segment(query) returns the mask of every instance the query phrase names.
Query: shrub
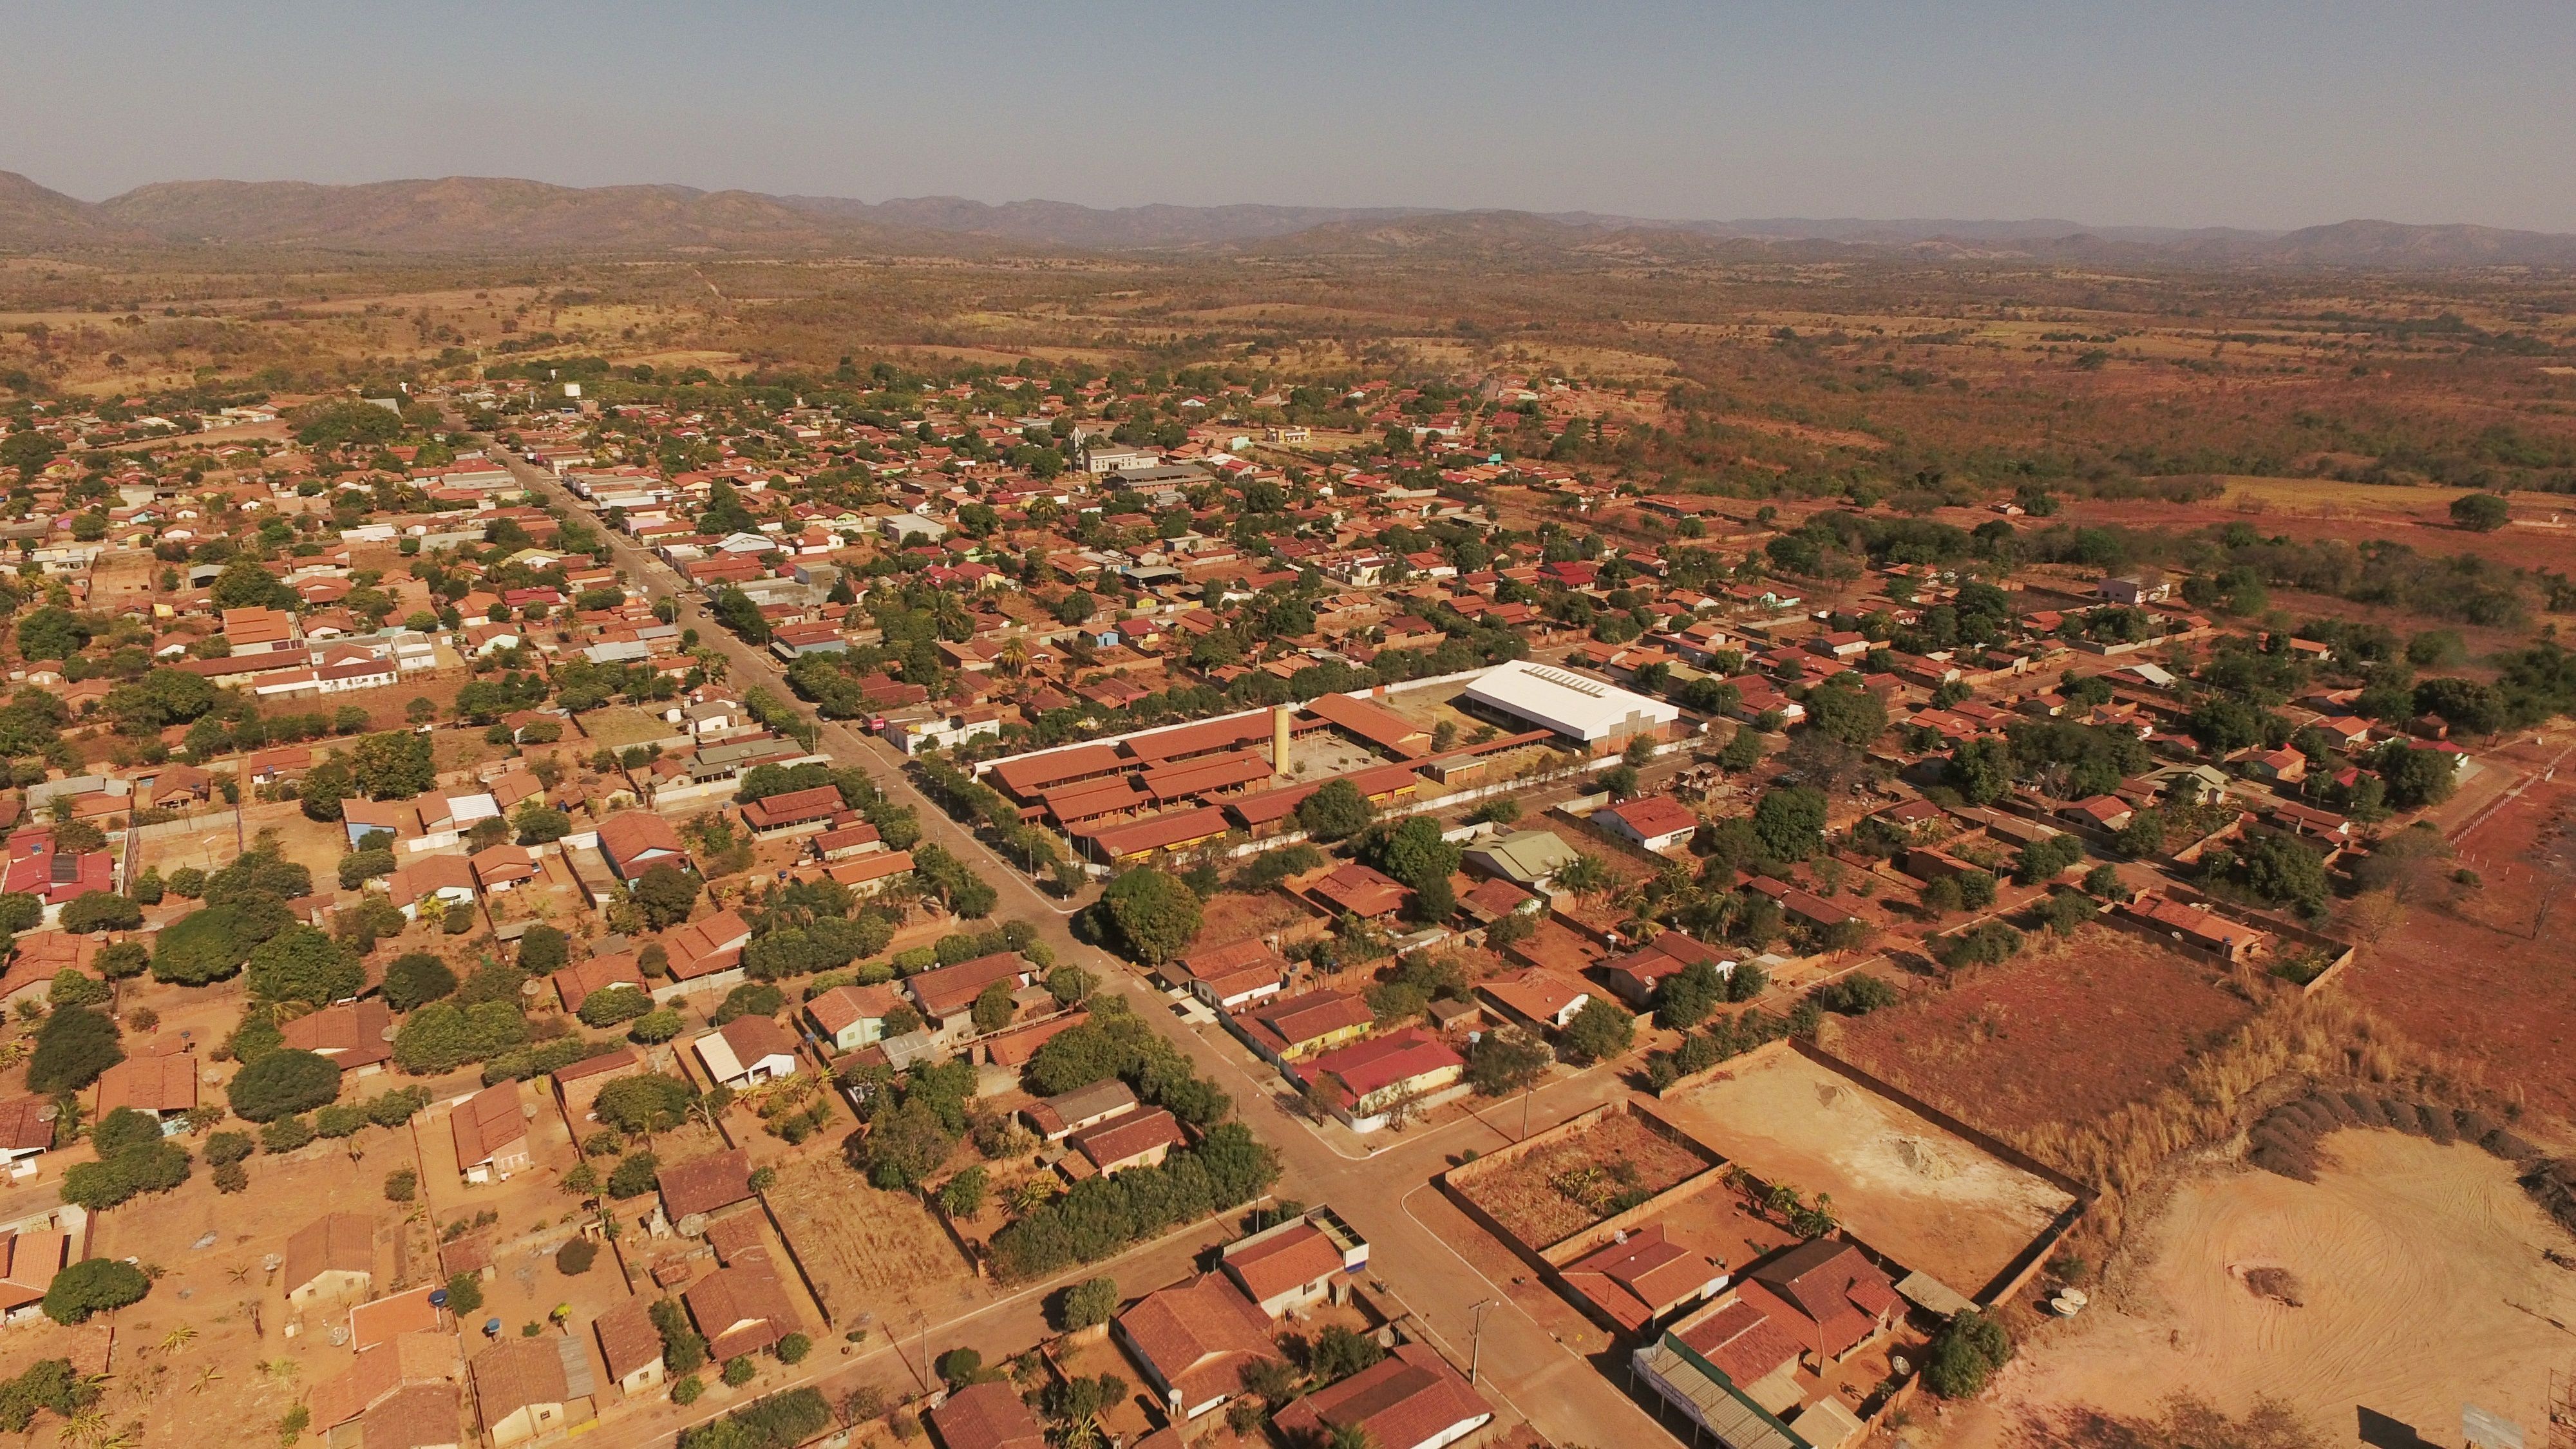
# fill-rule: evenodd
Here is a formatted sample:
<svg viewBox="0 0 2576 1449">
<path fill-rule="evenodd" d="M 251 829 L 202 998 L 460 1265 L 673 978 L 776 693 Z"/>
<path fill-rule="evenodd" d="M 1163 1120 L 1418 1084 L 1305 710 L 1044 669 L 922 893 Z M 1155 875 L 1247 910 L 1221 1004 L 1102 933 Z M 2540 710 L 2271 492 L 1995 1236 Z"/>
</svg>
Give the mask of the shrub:
<svg viewBox="0 0 2576 1449">
<path fill-rule="evenodd" d="M 447 1308 L 460 1319 L 480 1309 L 484 1302 L 479 1277 L 473 1273 L 456 1273 L 448 1279 L 445 1286 L 448 1296 Z"/>
<path fill-rule="evenodd" d="M 645 992 L 627 987 L 616 987 L 593 992 L 583 998 L 575 1016 L 584 1024 L 596 1028 L 606 1028 L 641 1018 L 654 1010 L 652 998 Z"/>
<path fill-rule="evenodd" d="M 284 1116 L 269 1123 L 261 1132 L 261 1144 L 266 1151 L 275 1154 L 292 1152 L 312 1142 L 317 1135 L 311 1122 L 302 1116 Z"/>
<path fill-rule="evenodd" d="M 812 1344 L 809 1337 L 801 1333 L 788 1333 L 774 1347 L 775 1356 L 783 1363 L 791 1366 L 800 1362 L 810 1354 Z"/>
<path fill-rule="evenodd" d="M 418 1175 L 416 1169 L 404 1167 L 389 1172 L 384 1179 L 383 1194 L 387 1201 L 400 1204 L 412 1202 L 417 1195 Z"/>
<path fill-rule="evenodd" d="M 249 1176 L 245 1167 L 239 1163 L 231 1163 L 215 1167 L 210 1174 L 212 1183 L 219 1193 L 232 1194 L 246 1191 L 249 1185 Z"/>
<path fill-rule="evenodd" d="M 651 1074 L 618 1079 L 606 1085 L 594 1100 L 594 1110 L 602 1122 L 630 1135 L 666 1130 L 681 1123 L 694 1096 L 688 1084 L 668 1075 Z"/>
<path fill-rule="evenodd" d="M 59 917 L 60 928 L 67 932 L 84 933 L 107 930 L 130 930 L 140 927 L 143 919 L 141 906 L 129 897 L 109 891 L 92 890 L 76 898 L 63 907 Z"/>
<path fill-rule="evenodd" d="M 191 1159 L 180 1144 L 157 1137 L 150 1141 L 133 1143 L 98 1161 L 75 1164 L 63 1176 L 62 1197 L 94 1212 L 117 1205 L 139 1194 L 168 1191 L 182 1184 L 190 1174 Z"/>
<path fill-rule="evenodd" d="M 693 1404 L 704 1394 L 705 1384 L 693 1374 L 682 1376 L 673 1383 L 669 1394 L 673 1402 L 684 1407 Z"/>
<path fill-rule="evenodd" d="M 254 1140 L 246 1133 L 226 1131 L 212 1133 L 206 1140 L 205 1151 L 208 1162 L 219 1167 L 242 1162 L 253 1154 Z"/>
<path fill-rule="evenodd" d="M 653 1191 L 658 1187 L 658 1163 L 653 1153 L 639 1152 L 623 1158 L 612 1171 L 606 1184 L 610 1197 L 622 1200 L 637 1197 Z"/>
<path fill-rule="evenodd" d="M 1634 1018 L 1630 1011 L 1600 996 L 1593 996 L 1564 1028 L 1563 1038 L 1567 1049 L 1579 1059 L 1586 1061 L 1601 1061 L 1617 1057 L 1628 1050 L 1634 1039 Z"/>
<path fill-rule="evenodd" d="M 1994 1371 L 2011 1359 L 2014 1347 L 2001 1323 L 1969 1309 L 1955 1315 L 1932 1342 L 1924 1372 L 1926 1385 L 1945 1398 L 1969 1398 L 1982 1391 Z"/>
<path fill-rule="evenodd" d="M 749 1382 L 757 1373 L 756 1367 L 748 1356 L 738 1356 L 724 1363 L 720 1373 L 721 1381 L 729 1387 L 739 1387 Z"/>
<path fill-rule="evenodd" d="M 155 1144 L 163 1140 L 160 1122 L 153 1115 L 132 1107 L 120 1106 L 102 1117 L 90 1131 L 91 1143 L 100 1158 L 105 1159 L 130 1146 Z"/>
<path fill-rule="evenodd" d="M 140 1268 L 120 1260 L 93 1258 L 72 1264 L 59 1272 L 43 1298 L 43 1311 L 57 1323 L 69 1325 L 83 1324 L 93 1313 L 120 1308 L 141 1301 L 149 1291 L 150 1281 Z"/>
<path fill-rule="evenodd" d="M 226 1090 L 232 1111 L 248 1121 L 266 1123 L 335 1101 L 340 1085 L 340 1068 L 328 1058 L 309 1051 L 282 1049 L 263 1056 L 237 1074 Z"/>
<path fill-rule="evenodd" d="M 1061 1295 L 1056 1314 L 1059 1330 L 1067 1332 L 1093 1327 L 1107 1322 L 1116 1312 L 1120 1299 L 1119 1290 L 1114 1278 L 1096 1277 L 1070 1286 Z"/>
<path fill-rule="evenodd" d="M 592 1267 L 598 1252 L 597 1244 L 586 1238 L 574 1238 L 562 1244 L 555 1256 L 555 1265 L 559 1273 L 566 1276 L 577 1276 L 587 1272 Z"/>
<path fill-rule="evenodd" d="M 1900 1003 L 1901 995 L 1893 986 L 1877 977 L 1855 973 L 1820 989 L 1815 996 L 1822 1009 L 1845 1015 L 1858 1016 Z"/>
</svg>

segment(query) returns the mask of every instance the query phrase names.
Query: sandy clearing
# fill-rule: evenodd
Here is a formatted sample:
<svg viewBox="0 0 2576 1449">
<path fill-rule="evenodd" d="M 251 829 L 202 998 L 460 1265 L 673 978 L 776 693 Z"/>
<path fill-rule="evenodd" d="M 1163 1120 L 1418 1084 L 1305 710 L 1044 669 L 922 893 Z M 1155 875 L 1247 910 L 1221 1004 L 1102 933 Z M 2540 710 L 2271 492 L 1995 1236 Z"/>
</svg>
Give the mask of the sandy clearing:
<svg viewBox="0 0 2576 1449">
<path fill-rule="evenodd" d="M 2470 1400 L 2523 1424 L 2538 1442 L 2547 1371 L 2576 1362 L 2576 1336 L 2545 1321 L 2576 1322 L 2576 1274 L 2547 1264 L 2542 1249 L 2572 1242 L 2515 1186 L 2511 1166 L 2463 1143 L 2446 1147 L 2392 1132 L 2344 1130 L 2325 1139 L 2331 1162 L 2314 1185 L 2251 1170 L 2214 1170 L 2182 1183 L 2139 1243 L 2143 1253 L 2082 1318 L 2050 1326 L 1996 1382 L 1990 1405 L 1961 1419 L 1949 1443 L 1973 1447 L 2022 1440 L 2056 1415 L 2083 1405 L 2124 1417 L 2150 1415 L 2167 1396 L 2187 1389 L 2239 1414 L 2261 1393 L 2285 1401 L 2339 1441 L 2362 1405 L 2415 1426 L 2434 1443 L 2453 1443 L 2461 1402 Z M 2303 1306 L 2292 1308 L 2258 1297 L 2240 1280 L 2255 1267 L 2285 1268 L 2296 1280 Z"/>
<path fill-rule="evenodd" d="M 1752 1066 L 1722 1074 L 1704 1088 L 1661 1104 L 1669 1118 L 1736 1164 L 1774 1185 L 1790 1185 L 1807 1194 L 1828 1193 L 1842 1222 L 1864 1242 L 1972 1296 L 2014 1260 L 2073 1200 L 2067 1193 L 1984 1152 L 1893 1100 L 1879 1096 L 1803 1056 L 1784 1051 Z"/>
</svg>

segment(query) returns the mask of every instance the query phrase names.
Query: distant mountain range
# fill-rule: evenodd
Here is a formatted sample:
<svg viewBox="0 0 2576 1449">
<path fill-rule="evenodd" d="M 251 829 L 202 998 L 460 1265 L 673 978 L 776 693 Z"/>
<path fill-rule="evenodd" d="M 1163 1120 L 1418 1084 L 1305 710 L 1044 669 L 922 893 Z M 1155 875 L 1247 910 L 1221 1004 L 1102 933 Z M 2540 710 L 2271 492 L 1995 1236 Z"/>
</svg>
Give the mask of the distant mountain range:
<svg viewBox="0 0 2576 1449">
<path fill-rule="evenodd" d="M 2069 220 L 1859 219 L 1665 220 L 1589 213 L 1265 206 L 1096 208 L 1039 199 L 996 205 L 945 196 L 879 202 L 656 185 L 576 188 L 518 179 L 454 177 L 351 185 L 216 181 L 156 183 L 92 204 L 0 171 L 0 251 L 217 246 L 421 254 L 669 253 L 675 250 L 815 254 L 986 254 L 1037 251 L 1145 251 L 1293 257 L 1447 255 L 1542 259 L 1553 254 L 1671 260 L 1888 254 L 2081 262 L 2435 268 L 2513 265 L 2576 268 L 2576 236 L 2461 225 L 2417 225 L 2357 220 L 2284 232 L 2220 228 L 2094 228 Z"/>
</svg>

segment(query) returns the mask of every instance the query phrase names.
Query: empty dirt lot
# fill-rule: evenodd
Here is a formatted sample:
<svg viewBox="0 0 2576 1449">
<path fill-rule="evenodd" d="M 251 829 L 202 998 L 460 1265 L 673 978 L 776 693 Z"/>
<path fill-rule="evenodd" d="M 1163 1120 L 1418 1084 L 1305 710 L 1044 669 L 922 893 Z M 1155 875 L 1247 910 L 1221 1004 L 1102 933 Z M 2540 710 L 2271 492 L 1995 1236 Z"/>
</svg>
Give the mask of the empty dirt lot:
<svg viewBox="0 0 2576 1449">
<path fill-rule="evenodd" d="M 866 1325 L 872 1313 L 877 1325 L 899 1332 L 917 1309 L 943 1319 L 991 1296 L 987 1287 L 971 1276 L 959 1252 L 919 1200 L 909 1195 L 877 1190 L 828 1154 L 806 1153 L 776 1163 L 777 1179 L 765 1195 L 801 1263 L 811 1274 L 835 1331 Z"/>
<path fill-rule="evenodd" d="M 1531 1248 L 1544 1248 L 1707 1169 L 1709 1164 L 1686 1146 L 1648 1128 L 1633 1116 L 1612 1113 L 1585 1130 L 1459 1184 L 1461 1191 Z"/>
<path fill-rule="evenodd" d="M 1918 1114 L 1795 1052 L 1778 1049 L 1748 1065 L 1721 1073 L 1705 1086 L 1659 1104 L 1662 1114 L 1720 1154 L 1771 1184 L 1791 1186 L 1806 1195 L 1829 1194 L 1840 1220 L 1863 1241 L 1964 1294 L 1974 1295 L 2016 1258 L 2073 1200 L 2069 1194 L 1984 1152 Z"/>
<path fill-rule="evenodd" d="M 2088 1121 L 2179 1081 L 2187 1061 L 2251 1015 L 2251 1004 L 2223 988 L 2212 970 L 2131 936 L 2091 926 L 2059 943 L 2040 937 L 2021 957 L 1844 1025 L 1832 1050 L 1846 1060 L 1981 1129 L 2015 1141 L 2014 1132 L 2051 1123 Z"/>
<path fill-rule="evenodd" d="M 2467 1144 L 2445 1146 L 2391 1132 L 2343 1130 L 2324 1141 L 2332 1161 L 2313 1185 L 2254 1170 L 2216 1170 L 2183 1182 L 2085 1315 L 2044 1329 L 1946 1441 L 1951 1445 L 2063 1442 L 2062 1427 L 2079 1408 L 2126 1419 L 2150 1416 L 2167 1396 L 2187 1389 L 2239 1414 L 2261 1393 L 2287 1402 L 2329 1441 L 2348 1442 L 2361 1406 L 2412 1425 L 2434 1444 L 2455 1444 L 2461 1402 L 2474 1402 L 2521 1423 L 2538 1443 L 2547 1372 L 2576 1358 L 2576 1340 L 2546 1320 L 2576 1321 L 2576 1275 L 2543 1261 L 2543 1249 L 2576 1247 L 2514 1184 L 2511 1166 Z M 2297 1308 L 2251 1290 L 2246 1280 L 2265 1268 L 2286 1272 Z"/>
</svg>

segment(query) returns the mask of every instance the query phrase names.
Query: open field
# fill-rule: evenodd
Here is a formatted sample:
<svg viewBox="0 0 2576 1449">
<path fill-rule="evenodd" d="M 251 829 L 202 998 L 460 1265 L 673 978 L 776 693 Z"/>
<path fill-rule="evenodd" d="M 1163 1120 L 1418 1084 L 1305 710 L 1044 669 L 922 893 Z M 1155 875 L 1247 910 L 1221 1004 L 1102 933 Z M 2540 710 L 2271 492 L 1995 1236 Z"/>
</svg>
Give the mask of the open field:
<svg viewBox="0 0 2576 1449">
<path fill-rule="evenodd" d="M 2018 958 L 1843 1025 L 1833 1050 L 1854 1064 L 1985 1130 L 2005 1135 L 2047 1123 L 2089 1120 L 2180 1080 L 2190 1058 L 2252 1015 L 2253 1008 L 2209 968 L 2105 927 L 2090 927 L 2061 942 L 2042 938 Z"/>
<path fill-rule="evenodd" d="M 1704 1087 L 1663 1101 L 1658 1110 L 1708 1147 L 1772 1185 L 1793 1187 L 1806 1196 L 1830 1195 L 1833 1210 L 1848 1229 L 1875 1248 L 1972 1296 L 2014 1260 L 2074 1199 L 2048 1182 L 2008 1165 L 1892 1100 L 1867 1091 L 1844 1076 L 1797 1053 L 1781 1050 L 1734 1070 L 1722 1071 Z"/>
<path fill-rule="evenodd" d="M 2346 988 L 2354 997 L 2427 1047 L 2477 1066 L 2491 1085 L 2553 1119 L 2562 1137 L 2576 1120 L 2576 1001 L 2576 955 L 2567 948 L 2568 897 L 2576 890 L 2576 781 L 2563 775 L 2556 781 L 2539 783 L 2475 821 L 2456 843 L 2463 860 L 2481 873 L 2484 886 L 2453 906 L 2417 906 L 2347 974 Z M 2545 764 L 2555 747 L 2526 765 Z"/>
<path fill-rule="evenodd" d="M 2125 1419 L 2152 1415 L 2168 1395 L 2189 1390 L 2239 1414 L 2260 1394 L 2280 1400 L 2340 1443 L 2362 1407 L 2412 1425 L 2433 1443 L 2453 1443 L 2460 1403 L 2475 1402 L 2540 1433 L 2546 1371 L 2566 1368 L 2576 1346 L 2554 1323 L 2576 1318 L 2576 1276 L 2543 1260 L 2542 1250 L 2572 1244 L 2514 1184 L 2511 1166 L 2467 1144 L 2444 1146 L 2389 1131 L 2341 1131 L 2324 1140 L 2330 1162 L 2313 1185 L 2261 1172 L 2217 1171 L 2187 1179 L 2135 1238 L 2137 1256 L 2098 1291 L 2090 1313 L 2043 1329 L 1945 1442 L 1956 1445 L 2069 1443 L 2068 1429 L 2085 1409 Z M 2280 1296 L 2260 1296 L 2247 1280 L 2263 1268 L 2288 1274 L 2255 1280 Z"/>
<path fill-rule="evenodd" d="M 1531 1248 L 1546 1247 L 1684 1180 L 1708 1166 L 1699 1156 L 1627 1114 L 1611 1114 L 1592 1127 L 1459 1185 L 1464 1194 Z"/>
<path fill-rule="evenodd" d="M 776 1163 L 777 1179 L 765 1195 L 799 1260 L 813 1277 L 834 1330 L 868 1325 L 899 1333 L 916 1309 L 945 1318 L 988 1296 L 927 1209 L 914 1196 L 877 1190 L 829 1154 L 807 1153 Z"/>
</svg>

